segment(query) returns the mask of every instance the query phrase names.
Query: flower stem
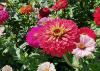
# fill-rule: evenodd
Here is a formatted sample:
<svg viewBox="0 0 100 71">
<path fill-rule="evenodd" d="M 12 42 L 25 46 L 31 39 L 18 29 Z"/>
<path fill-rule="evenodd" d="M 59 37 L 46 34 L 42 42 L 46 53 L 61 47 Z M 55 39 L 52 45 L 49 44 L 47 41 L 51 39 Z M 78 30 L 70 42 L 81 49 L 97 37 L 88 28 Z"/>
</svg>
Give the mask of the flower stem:
<svg viewBox="0 0 100 71">
<path fill-rule="evenodd" d="M 75 68 L 73 66 L 68 59 L 66 55 L 63 56 L 67 64 L 73 68 Z"/>
</svg>

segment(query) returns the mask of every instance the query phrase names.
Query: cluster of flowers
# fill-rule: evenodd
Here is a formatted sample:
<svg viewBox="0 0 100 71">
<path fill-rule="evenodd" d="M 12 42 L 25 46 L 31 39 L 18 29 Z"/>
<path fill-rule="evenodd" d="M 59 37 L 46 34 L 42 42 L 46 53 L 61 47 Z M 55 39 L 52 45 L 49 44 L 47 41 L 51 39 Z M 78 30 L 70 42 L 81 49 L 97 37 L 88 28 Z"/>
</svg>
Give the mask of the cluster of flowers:
<svg viewBox="0 0 100 71">
<path fill-rule="evenodd" d="M 39 15 L 39 20 L 37 24 L 37 26 L 35 26 L 29 30 L 28 34 L 26 36 L 26 40 L 28 44 L 32 47 L 36 48 L 36 47 L 40 48 L 39 47 L 43 49 L 44 52 L 51 55 L 52 56 L 61 57 L 67 53 L 69 52 L 73 54 L 78 58 L 88 57 L 89 56 L 93 55 L 93 53 L 96 49 L 95 50 L 96 44 L 96 36 L 95 32 L 91 29 L 87 27 L 78 28 L 78 27 L 74 21 L 72 20 L 63 19 L 57 18 L 54 19 L 49 17 L 49 15 L 51 12 L 49 8 L 44 8 L 40 9 L 39 13 L 38 17 Z M 56 2 L 54 6 L 52 6 L 52 9 L 56 11 L 58 11 L 62 9 L 65 9 L 68 5 L 68 4 L 67 0 L 58 0 L 60 1 Z M 56 71 L 53 64 L 48 62 L 44 63 L 40 65 L 39 66 L 39 67 L 37 71 Z M 9 16 L 8 12 L 4 9 L 2 5 L 0 5 L 0 25 L 4 23 L 9 17 Z M 25 14 L 29 14 L 34 11 L 31 5 L 27 5 L 19 9 L 20 13 Z M 94 15 L 94 20 L 99 27 L 100 25 L 100 7 L 98 7 L 95 12 Z M 3 30 L 1 30 L 3 28 L 0 28 L 0 36 L 2 35 Z"/>
<path fill-rule="evenodd" d="M 26 37 L 26 40 L 28 44 L 32 47 L 39 47 L 43 49 L 43 51 L 52 56 L 62 57 L 62 56 L 68 52 L 70 52 L 76 56 L 77 58 L 78 56 L 78 58 L 92 55 L 92 52 L 95 51 L 96 44 L 95 40 L 96 42 L 96 35 L 94 31 L 88 27 L 86 27 L 78 28 L 78 27 L 74 21 L 73 20 L 69 20 L 57 18 L 53 19 L 49 17 L 48 17 L 51 12 L 49 8 L 42 8 L 41 10 L 40 8 L 39 15 L 39 20 L 37 24 L 38 25 L 30 29 Z M 58 10 L 65 9 L 68 5 L 68 4 L 67 0 L 57 0 L 59 1 L 55 3 L 53 7 L 52 5 L 52 9 L 56 10 L 54 11 L 60 11 Z M 94 21 L 98 23 L 96 24 L 100 24 L 98 21 L 99 21 L 98 15 L 100 15 L 100 8 L 97 8 L 95 14 L 94 12 L 94 17 L 95 17 Z"/>
<path fill-rule="evenodd" d="M 30 29 L 26 37 L 26 40 L 31 47 L 39 47 L 43 49 L 46 53 L 51 55 L 54 56 L 61 57 L 68 52 L 70 52 L 74 54 L 78 57 L 82 57 L 92 55 L 92 51 L 95 51 L 96 44 L 95 39 L 96 41 L 96 36 L 95 32 L 91 29 L 87 27 L 85 27 L 78 29 L 78 27 L 75 22 L 71 21 L 73 20 L 60 19 L 58 18 L 54 19 L 46 18 L 47 17 L 40 19 L 38 23 L 39 26 L 36 26 Z"/>
</svg>

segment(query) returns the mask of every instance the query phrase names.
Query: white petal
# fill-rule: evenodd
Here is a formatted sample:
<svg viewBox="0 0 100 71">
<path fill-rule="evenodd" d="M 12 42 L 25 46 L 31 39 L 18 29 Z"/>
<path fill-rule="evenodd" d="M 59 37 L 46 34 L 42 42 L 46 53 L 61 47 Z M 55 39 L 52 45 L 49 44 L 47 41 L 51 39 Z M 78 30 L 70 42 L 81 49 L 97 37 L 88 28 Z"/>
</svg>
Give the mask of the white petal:
<svg viewBox="0 0 100 71">
<path fill-rule="evenodd" d="M 89 51 L 95 51 L 96 50 L 95 47 L 88 47 L 84 50 Z"/>
<path fill-rule="evenodd" d="M 85 44 L 90 40 L 89 36 L 85 35 L 80 35 L 80 42 L 84 44 Z"/>
<path fill-rule="evenodd" d="M 87 47 L 96 47 L 96 43 L 91 37 L 90 40 L 84 45 Z"/>
<path fill-rule="evenodd" d="M 73 50 L 72 53 L 73 54 L 77 57 L 80 58 L 84 58 L 82 57 L 88 56 L 92 54 L 90 51 L 84 50 L 77 48 Z"/>
</svg>

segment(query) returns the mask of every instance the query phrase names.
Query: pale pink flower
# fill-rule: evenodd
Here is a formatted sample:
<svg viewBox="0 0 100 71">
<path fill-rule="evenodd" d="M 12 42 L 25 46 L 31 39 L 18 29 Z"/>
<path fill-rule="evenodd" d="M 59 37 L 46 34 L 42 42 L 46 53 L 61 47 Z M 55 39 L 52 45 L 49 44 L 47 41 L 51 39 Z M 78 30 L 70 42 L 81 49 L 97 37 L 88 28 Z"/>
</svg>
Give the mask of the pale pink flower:
<svg viewBox="0 0 100 71">
<path fill-rule="evenodd" d="M 12 67 L 8 65 L 7 65 L 3 67 L 2 70 L 3 71 L 13 71 Z"/>
<path fill-rule="evenodd" d="M 92 55 L 92 52 L 95 51 L 96 44 L 95 40 L 87 35 L 80 35 L 80 42 L 78 43 L 76 43 L 77 48 L 73 49 L 72 54 L 73 54 L 77 57 L 80 58 L 84 57 L 88 57 L 88 56 Z"/>
<path fill-rule="evenodd" d="M 45 18 L 41 18 L 38 22 L 38 24 L 37 22 L 38 26 L 42 26 L 46 24 L 47 21 L 52 20 L 52 19 L 48 17 L 43 17 Z"/>
</svg>

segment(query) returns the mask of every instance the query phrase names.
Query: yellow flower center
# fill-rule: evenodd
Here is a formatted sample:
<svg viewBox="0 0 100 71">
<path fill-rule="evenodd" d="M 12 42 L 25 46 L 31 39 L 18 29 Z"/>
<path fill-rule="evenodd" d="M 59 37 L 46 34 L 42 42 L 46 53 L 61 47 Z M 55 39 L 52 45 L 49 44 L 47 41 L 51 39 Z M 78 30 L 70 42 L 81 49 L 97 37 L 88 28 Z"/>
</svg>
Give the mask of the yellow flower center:
<svg viewBox="0 0 100 71">
<path fill-rule="evenodd" d="M 49 71 L 49 68 L 45 68 L 45 70 L 43 71 Z"/>
<path fill-rule="evenodd" d="M 84 49 L 85 47 L 86 46 L 82 43 L 80 43 L 79 46 L 79 48 Z"/>
<path fill-rule="evenodd" d="M 55 27 L 54 25 L 51 30 L 52 30 L 52 34 L 56 37 L 60 37 L 64 34 L 65 30 L 65 28 L 61 26 L 60 27 L 58 23 Z"/>
</svg>

